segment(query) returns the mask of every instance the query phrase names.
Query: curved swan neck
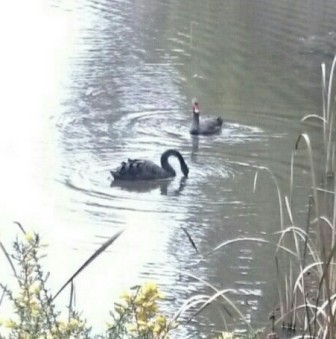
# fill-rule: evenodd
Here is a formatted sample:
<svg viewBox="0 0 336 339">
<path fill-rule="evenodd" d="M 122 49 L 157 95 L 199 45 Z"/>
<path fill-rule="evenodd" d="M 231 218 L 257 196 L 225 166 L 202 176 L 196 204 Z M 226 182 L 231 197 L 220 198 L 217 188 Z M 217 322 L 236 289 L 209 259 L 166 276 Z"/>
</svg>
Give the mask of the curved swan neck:
<svg viewBox="0 0 336 339">
<path fill-rule="evenodd" d="M 180 163 L 181 169 L 184 175 L 187 176 L 189 171 L 187 166 L 182 156 L 178 151 L 174 150 L 166 150 L 161 156 L 161 167 L 174 176 L 176 175 L 176 173 L 172 166 L 169 164 L 168 159 L 170 156 L 174 156 L 177 157 Z"/>
<path fill-rule="evenodd" d="M 161 167 L 174 176 L 176 175 L 176 173 L 172 166 L 169 164 L 168 159 L 171 155 L 178 156 L 176 155 L 177 151 L 171 150 L 166 150 L 161 156 Z"/>
</svg>

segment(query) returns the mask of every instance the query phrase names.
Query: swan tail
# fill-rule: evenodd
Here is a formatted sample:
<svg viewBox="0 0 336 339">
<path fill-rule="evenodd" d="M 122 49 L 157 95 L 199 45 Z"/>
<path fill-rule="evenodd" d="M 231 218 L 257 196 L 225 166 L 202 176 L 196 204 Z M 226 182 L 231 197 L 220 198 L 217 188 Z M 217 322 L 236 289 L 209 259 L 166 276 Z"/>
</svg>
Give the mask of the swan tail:
<svg viewBox="0 0 336 339">
<path fill-rule="evenodd" d="M 111 185 L 111 187 L 116 180 L 117 178 L 118 180 L 118 173 L 115 171 L 111 170 L 110 172 L 112 176 Z"/>
</svg>

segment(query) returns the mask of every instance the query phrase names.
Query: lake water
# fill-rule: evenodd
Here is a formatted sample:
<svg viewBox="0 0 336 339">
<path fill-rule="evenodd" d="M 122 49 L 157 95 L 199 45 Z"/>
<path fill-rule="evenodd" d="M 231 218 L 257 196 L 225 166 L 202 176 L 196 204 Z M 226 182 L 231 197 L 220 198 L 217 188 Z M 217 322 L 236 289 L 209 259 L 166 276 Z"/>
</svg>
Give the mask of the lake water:
<svg viewBox="0 0 336 339">
<path fill-rule="evenodd" d="M 55 291 L 107 239 L 121 229 L 125 230 L 120 238 L 76 279 L 77 305 L 98 333 L 103 328 L 109 311 L 120 292 L 140 282 L 154 279 L 170 300 L 162 306 L 168 314 L 173 314 L 184 301 L 197 293 L 214 294 L 199 280 L 204 280 L 219 289 L 234 289 L 228 295 L 239 307 L 251 324 L 256 327 L 268 324 L 268 315 L 276 302 L 274 247 L 251 242 L 238 242 L 208 255 L 218 244 L 237 237 L 270 238 L 279 228 L 279 211 L 275 186 L 267 173 L 260 175 L 256 192 L 252 188 L 257 166 L 267 166 L 273 171 L 284 193 L 288 192 L 291 151 L 300 132 L 307 131 L 312 135 L 315 147 L 320 147 L 319 124 L 299 122 L 304 115 L 321 113 L 321 63 L 330 64 L 336 50 L 335 1 L 197 0 L 124 0 L 36 1 L 19 1 L 0 5 L 2 55 L 0 84 L 2 88 L 0 136 L 1 172 L 1 239 L 8 246 L 18 230 L 13 221 L 20 221 L 27 230 L 36 230 L 49 245 L 46 266 L 51 272 L 50 287 Z M 181 152 L 189 166 L 190 174 L 187 180 L 181 180 L 180 171 L 174 180 L 133 186 L 111 186 L 110 170 L 128 158 L 145 158 L 159 163 L 161 152 L 173 147 Z M 192 138 L 188 133 L 192 117 L 191 98 L 198 96 L 203 115 L 220 116 L 224 119 L 222 134 L 210 137 Z M 225 329 L 217 307 L 211 307 L 178 333 L 177 337 L 190 338 L 205 337 L 210 331 Z M 299 219 L 307 209 L 306 189 L 302 188 L 309 180 L 306 152 L 300 152 L 297 160 L 295 197 Z M 195 252 L 182 228 L 187 229 L 201 254 Z M 231 328 L 243 327 L 242 323 L 226 316 Z M 68 298 L 66 290 L 60 297 L 60 304 Z"/>
</svg>

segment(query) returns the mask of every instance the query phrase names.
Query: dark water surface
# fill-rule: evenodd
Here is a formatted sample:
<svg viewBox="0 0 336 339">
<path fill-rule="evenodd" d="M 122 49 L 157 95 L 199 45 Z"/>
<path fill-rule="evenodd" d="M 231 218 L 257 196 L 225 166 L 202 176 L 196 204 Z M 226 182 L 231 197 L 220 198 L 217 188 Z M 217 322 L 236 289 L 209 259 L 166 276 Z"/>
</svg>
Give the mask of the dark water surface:
<svg viewBox="0 0 336 339">
<path fill-rule="evenodd" d="M 275 187 L 267 174 L 261 176 L 257 190 L 253 193 L 254 166 L 267 166 L 274 172 L 284 192 L 288 191 L 291 150 L 300 131 L 318 132 L 318 126 L 299 122 L 303 115 L 321 112 L 321 62 L 330 63 L 336 48 L 335 1 L 218 1 L 186 0 L 182 1 L 124 0 L 36 1 L 19 10 L 13 5 L 8 5 L 2 23 L 7 33 L 4 43 L 1 84 L 5 90 L 0 102 L 3 122 L 0 127 L 2 221 L 5 237 L 13 220 L 19 220 L 29 228 L 38 231 L 49 245 L 48 269 L 52 272 L 52 288 L 58 288 L 103 241 L 122 228 L 126 230 L 119 240 L 76 280 L 77 305 L 98 331 L 102 329 L 117 295 L 123 290 L 148 279 L 156 281 L 171 300 L 163 306 L 170 315 L 188 298 L 197 293 L 212 293 L 205 285 L 189 276 L 194 275 L 221 289 L 232 288 L 231 297 L 254 326 L 264 326 L 276 296 L 274 248 L 252 242 L 233 244 L 205 257 L 194 251 L 181 227 L 187 229 L 203 255 L 222 242 L 238 237 L 268 237 L 279 228 L 279 214 Z M 179 175 L 171 181 L 123 187 L 110 185 L 110 169 L 129 157 L 145 158 L 159 163 L 161 153 L 169 148 L 179 149 L 189 165 L 190 175 L 184 182 Z M 188 132 L 191 121 L 191 98 L 196 95 L 205 114 L 223 116 L 224 124 L 222 135 L 193 139 Z M 217 308 L 212 307 L 206 311 L 177 336 L 185 338 L 202 337 L 211 330 L 225 328 Z M 297 162 L 297 186 L 308 181 L 306 155 L 302 153 Z M 298 190 L 296 197 L 299 211 L 305 212 L 307 202 L 303 190 Z M 243 326 L 226 317 L 231 326 Z"/>
</svg>

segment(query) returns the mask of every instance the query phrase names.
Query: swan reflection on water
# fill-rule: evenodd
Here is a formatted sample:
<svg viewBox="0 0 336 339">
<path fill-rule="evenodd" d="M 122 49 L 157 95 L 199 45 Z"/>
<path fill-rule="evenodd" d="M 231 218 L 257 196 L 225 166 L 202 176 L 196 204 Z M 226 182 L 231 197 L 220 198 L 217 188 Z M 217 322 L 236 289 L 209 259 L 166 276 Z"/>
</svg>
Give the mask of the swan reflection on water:
<svg viewBox="0 0 336 339">
<path fill-rule="evenodd" d="M 151 191 L 159 188 L 161 195 L 168 195 L 177 196 L 181 194 L 186 185 L 187 179 L 186 177 L 181 177 L 179 180 L 179 184 L 178 188 L 173 189 L 169 189 L 173 184 L 176 180 L 167 179 L 148 181 L 112 181 L 110 186 L 119 188 L 119 189 L 131 192 L 143 193 Z"/>
<path fill-rule="evenodd" d="M 196 161 L 197 160 L 197 156 L 199 148 L 199 137 L 197 136 L 192 136 L 192 144 L 191 159 L 192 161 Z"/>
</svg>

